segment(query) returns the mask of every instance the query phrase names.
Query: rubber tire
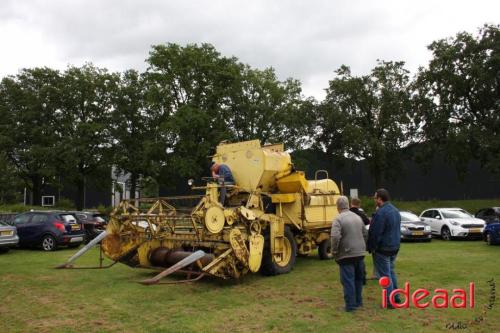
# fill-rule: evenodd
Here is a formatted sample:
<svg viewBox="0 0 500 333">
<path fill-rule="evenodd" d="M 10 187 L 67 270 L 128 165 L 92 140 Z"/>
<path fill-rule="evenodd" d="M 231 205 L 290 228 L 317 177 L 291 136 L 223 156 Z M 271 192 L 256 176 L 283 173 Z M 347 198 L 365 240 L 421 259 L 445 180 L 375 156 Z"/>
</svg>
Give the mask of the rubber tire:
<svg viewBox="0 0 500 333">
<path fill-rule="evenodd" d="M 331 239 L 325 239 L 319 244 L 318 251 L 319 258 L 322 260 L 331 260 L 334 258 L 332 253 L 331 252 Z"/>
<path fill-rule="evenodd" d="M 6 247 L 2 247 L 1 249 L 0 247 L 0 253 L 5 253 L 9 252 L 10 248 Z"/>
<path fill-rule="evenodd" d="M 98 233 L 94 230 L 96 229 L 85 229 L 84 242 L 84 244 L 87 244 L 96 237 L 97 237 Z"/>
<path fill-rule="evenodd" d="M 297 250 L 297 245 L 292 232 L 291 231 L 288 226 L 285 226 L 284 235 L 288 240 L 291 246 L 291 256 L 289 262 L 286 266 L 281 266 L 275 263 L 272 256 L 270 248 L 270 242 L 269 231 L 264 232 L 264 242 L 263 257 L 261 266 L 260 270 L 261 274 L 268 276 L 272 276 L 276 275 L 289 273 L 292 269 L 294 265 L 296 260 Z"/>
<path fill-rule="evenodd" d="M 495 244 L 492 239 L 491 234 L 488 232 L 486 235 L 486 241 L 488 245 L 493 245 Z"/>
<path fill-rule="evenodd" d="M 451 233 L 448 227 L 447 226 L 443 226 L 441 230 L 441 238 L 445 241 L 450 241 L 452 238 Z"/>
<path fill-rule="evenodd" d="M 42 239 L 41 246 L 44 251 L 53 251 L 57 249 L 57 245 L 56 241 L 54 237 L 50 235 L 45 235 Z"/>
</svg>

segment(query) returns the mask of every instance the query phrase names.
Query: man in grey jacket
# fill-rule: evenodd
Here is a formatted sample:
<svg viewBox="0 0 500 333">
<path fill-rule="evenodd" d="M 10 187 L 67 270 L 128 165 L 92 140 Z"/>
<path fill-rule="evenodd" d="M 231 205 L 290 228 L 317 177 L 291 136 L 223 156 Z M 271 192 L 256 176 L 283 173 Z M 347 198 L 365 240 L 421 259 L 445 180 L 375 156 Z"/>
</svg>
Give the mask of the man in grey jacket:
<svg viewBox="0 0 500 333">
<path fill-rule="evenodd" d="M 333 221 L 331 231 L 332 252 L 335 259 L 339 266 L 340 274 L 340 278 L 343 288 L 346 311 L 353 311 L 362 305 L 362 289 L 365 269 L 364 264 L 364 259 L 366 248 L 367 231 L 361 218 L 357 215 L 349 210 L 349 203 L 348 198 L 344 196 L 340 196 L 336 203 L 339 214 Z"/>
</svg>

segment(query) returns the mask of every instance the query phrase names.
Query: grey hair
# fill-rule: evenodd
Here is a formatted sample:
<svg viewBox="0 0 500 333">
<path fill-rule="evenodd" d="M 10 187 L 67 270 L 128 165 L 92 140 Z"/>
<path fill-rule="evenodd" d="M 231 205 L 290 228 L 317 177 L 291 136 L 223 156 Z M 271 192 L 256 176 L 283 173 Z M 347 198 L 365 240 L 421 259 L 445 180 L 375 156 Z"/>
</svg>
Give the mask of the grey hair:
<svg viewBox="0 0 500 333">
<path fill-rule="evenodd" d="M 349 209 L 349 202 L 347 197 L 345 196 L 339 196 L 336 203 L 338 209 L 341 210 Z"/>
</svg>

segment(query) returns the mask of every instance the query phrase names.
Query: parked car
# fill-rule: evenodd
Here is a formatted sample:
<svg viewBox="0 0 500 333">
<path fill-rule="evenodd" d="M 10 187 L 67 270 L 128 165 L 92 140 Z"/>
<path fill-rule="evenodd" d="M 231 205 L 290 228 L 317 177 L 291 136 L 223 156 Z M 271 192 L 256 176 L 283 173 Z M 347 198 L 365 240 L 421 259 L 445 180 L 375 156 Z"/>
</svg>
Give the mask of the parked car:
<svg viewBox="0 0 500 333">
<path fill-rule="evenodd" d="M 431 228 L 428 224 L 423 223 L 419 217 L 411 212 L 407 211 L 400 211 L 401 219 L 401 240 L 419 240 L 426 241 L 430 242 L 432 239 Z"/>
<path fill-rule="evenodd" d="M 85 243 L 89 242 L 102 232 L 106 227 L 107 222 L 104 214 L 94 211 L 75 211 L 77 212 L 70 212 L 75 215 L 83 227 L 85 234 Z"/>
<path fill-rule="evenodd" d="M 486 225 L 483 232 L 483 238 L 489 245 L 500 244 L 500 207 L 490 207 L 481 209 L 475 214 L 476 218 L 479 218 L 485 221 Z"/>
<path fill-rule="evenodd" d="M 483 238 L 489 245 L 500 244 L 500 223 L 490 223 L 485 226 L 483 233 Z"/>
<path fill-rule="evenodd" d="M 485 225 L 484 221 L 476 218 L 466 211 L 459 208 L 431 208 L 433 209 L 428 209 L 422 212 L 420 216 L 423 222 L 431 226 L 432 234 L 441 236 L 443 240 L 450 240 L 453 238 L 462 238 L 481 239 L 483 230 Z"/>
<path fill-rule="evenodd" d="M 11 247 L 15 247 L 18 243 L 19 242 L 19 238 L 17 234 L 16 228 L 5 223 L 1 221 L 0 222 L 0 253 L 4 252 L 8 252 Z"/>
<path fill-rule="evenodd" d="M 477 213 L 476 211 L 475 217 L 484 220 L 486 224 L 493 223 L 500 223 L 500 207 L 488 207 L 490 208 L 486 208 L 480 209 Z"/>
<path fill-rule="evenodd" d="M 78 247 L 84 240 L 84 233 L 80 225 L 73 214 L 65 212 L 53 211 L 34 211 L 17 215 L 13 221 L 18 233 L 20 246 L 39 246 L 46 251 L 53 251 L 59 246 Z"/>
</svg>

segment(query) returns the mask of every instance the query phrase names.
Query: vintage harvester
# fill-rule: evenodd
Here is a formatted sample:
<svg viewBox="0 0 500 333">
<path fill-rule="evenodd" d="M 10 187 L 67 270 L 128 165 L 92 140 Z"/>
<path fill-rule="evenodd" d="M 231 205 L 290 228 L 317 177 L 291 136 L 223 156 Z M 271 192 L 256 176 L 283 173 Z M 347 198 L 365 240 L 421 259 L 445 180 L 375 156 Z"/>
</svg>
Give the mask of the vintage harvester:
<svg viewBox="0 0 500 333">
<path fill-rule="evenodd" d="M 321 259 L 329 259 L 329 235 L 331 223 L 337 212 L 335 204 L 340 192 L 336 183 L 328 177 L 327 171 L 316 171 L 315 180 L 306 180 L 304 173 L 295 170 L 289 154 L 284 149 L 283 144 L 267 145 L 262 146 L 258 140 L 236 143 L 224 143 L 217 146 L 213 162 L 227 165 L 232 171 L 236 185 L 226 185 L 227 195 L 224 205 L 219 202 L 219 190 L 222 185 L 209 178 L 204 186 L 191 186 L 195 190 L 204 190 L 195 207 L 190 210 L 176 203 L 194 197 L 189 196 L 150 199 L 124 200 L 112 213 L 106 231 L 60 267 L 70 267 L 72 262 L 90 247 L 102 240 L 101 249 L 105 255 L 116 262 L 124 263 L 132 267 L 160 268 L 165 270 L 153 278 L 142 282 L 147 284 L 158 283 L 162 277 L 176 271 L 187 272 L 198 277 L 209 275 L 226 279 L 238 278 L 249 272 L 259 272 L 268 275 L 288 273 L 294 265 L 297 255 L 308 255 L 317 248 Z M 317 179 L 322 174 L 323 179 Z"/>
</svg>

